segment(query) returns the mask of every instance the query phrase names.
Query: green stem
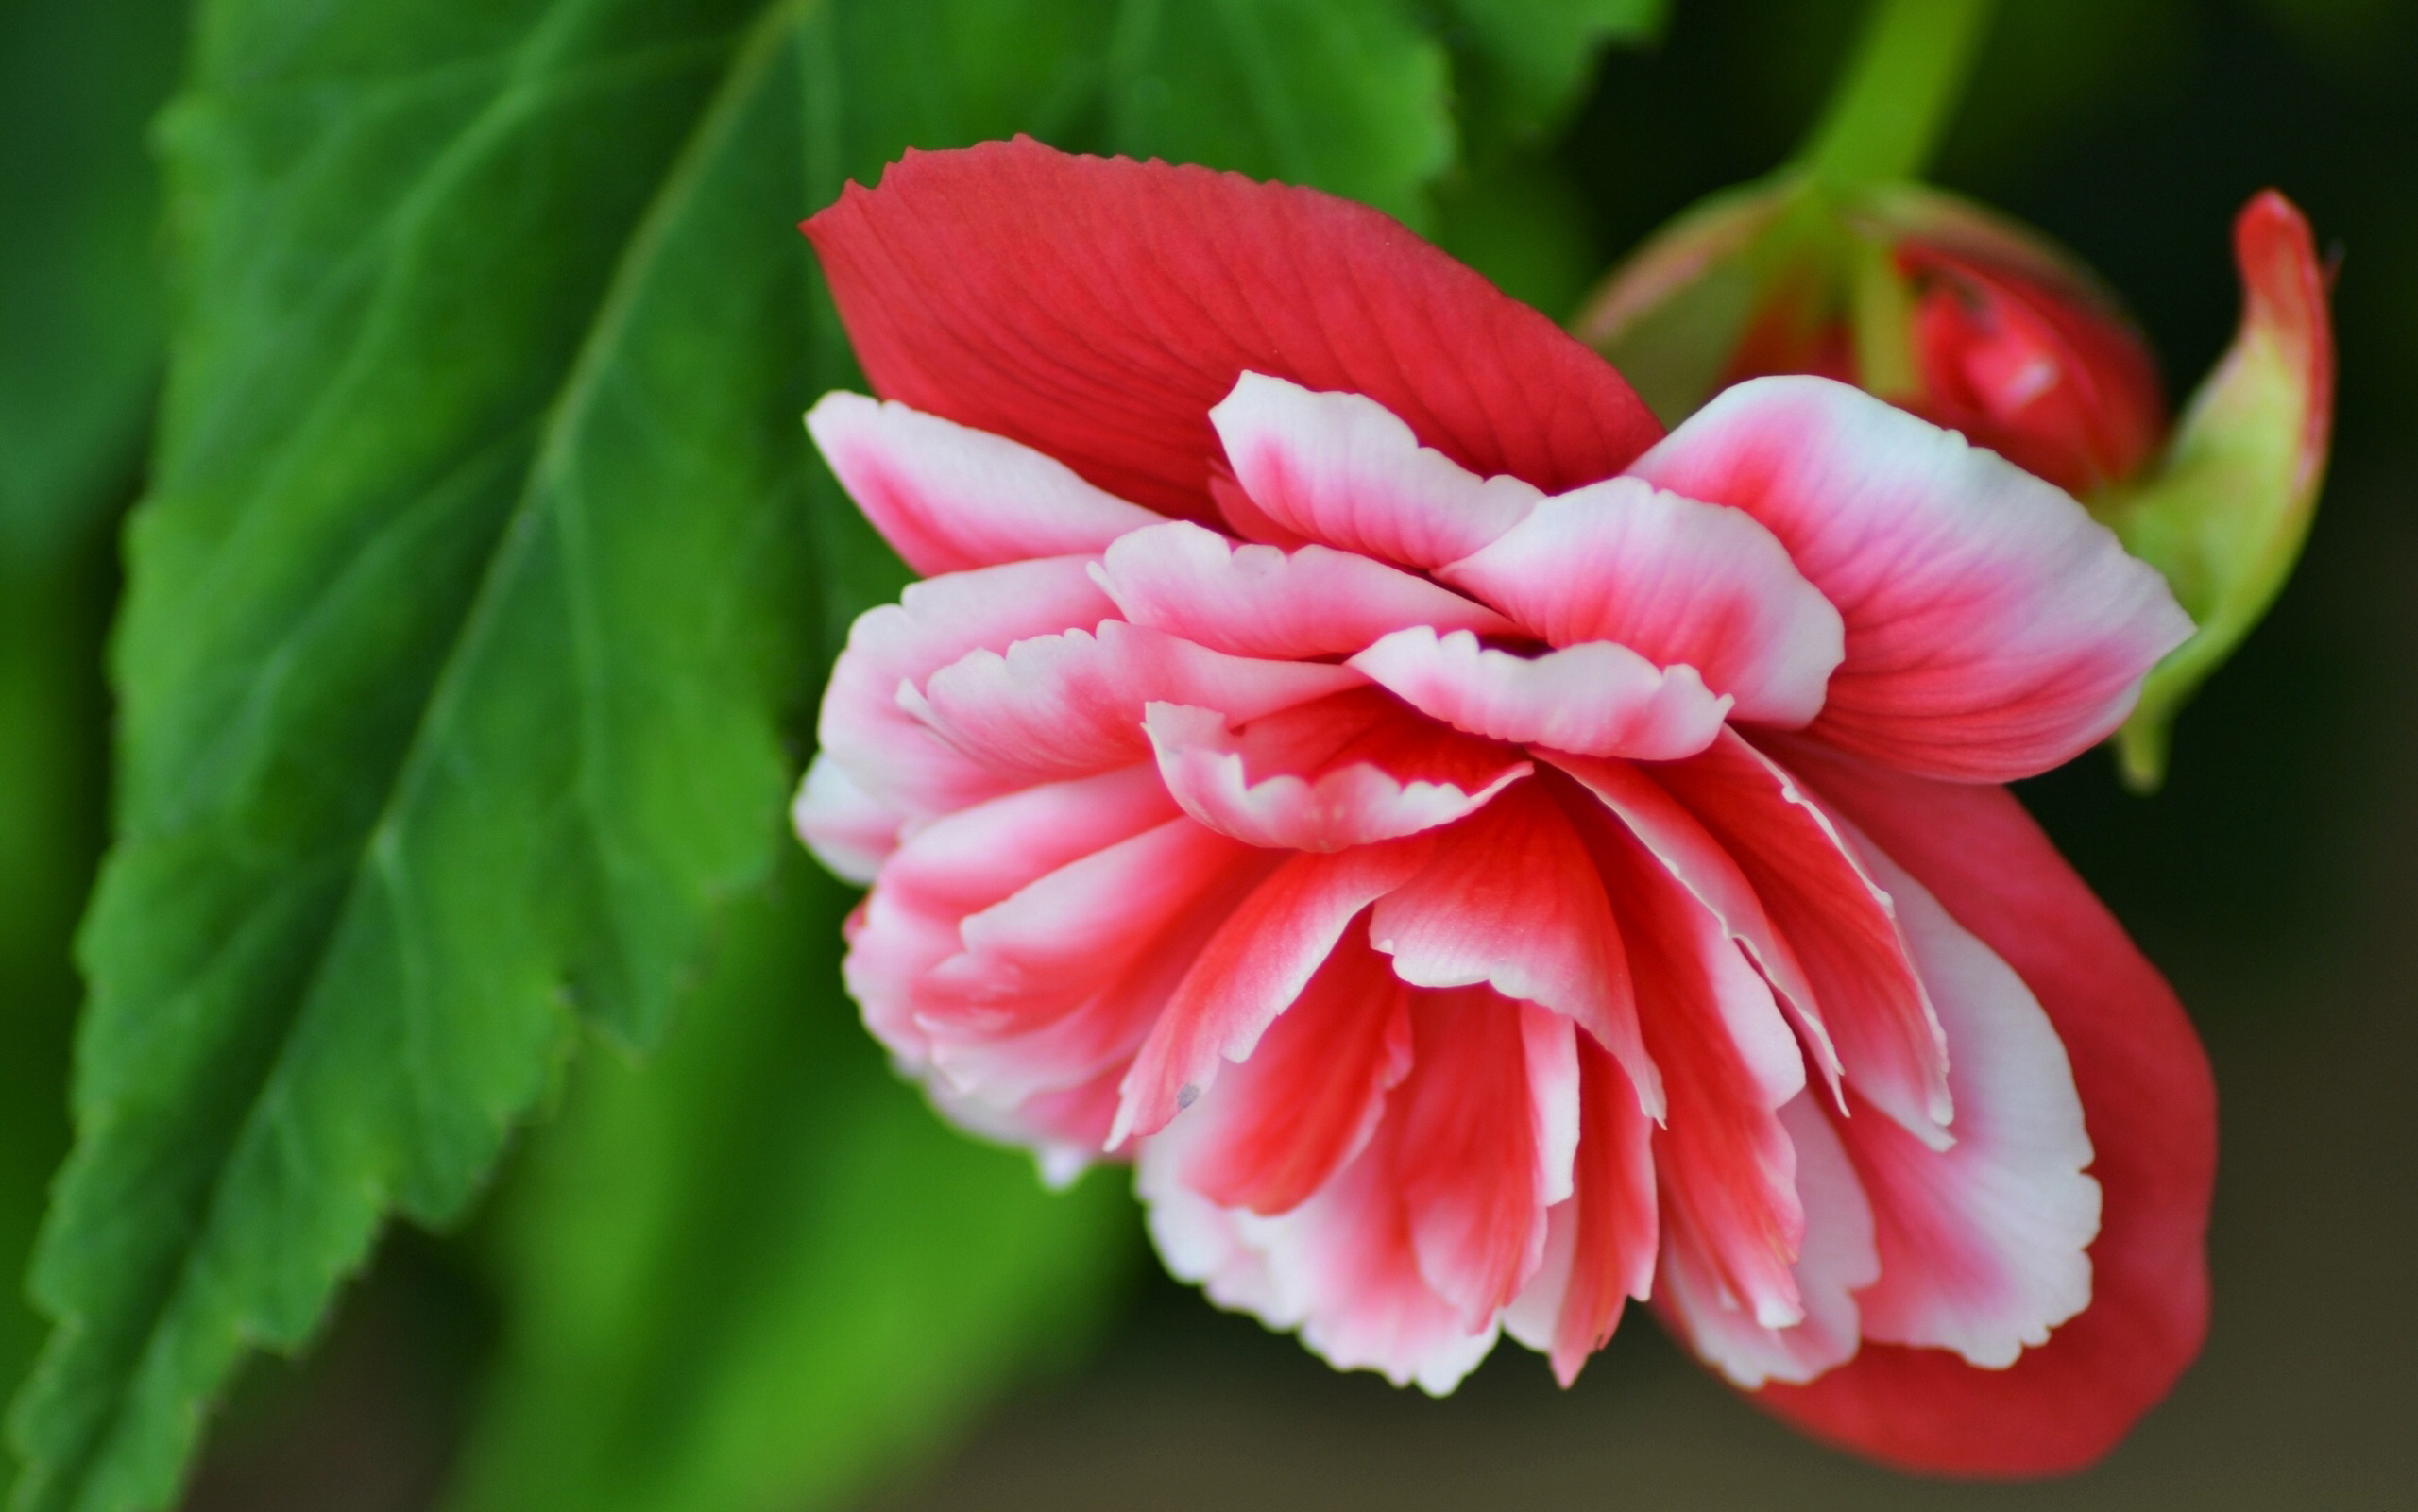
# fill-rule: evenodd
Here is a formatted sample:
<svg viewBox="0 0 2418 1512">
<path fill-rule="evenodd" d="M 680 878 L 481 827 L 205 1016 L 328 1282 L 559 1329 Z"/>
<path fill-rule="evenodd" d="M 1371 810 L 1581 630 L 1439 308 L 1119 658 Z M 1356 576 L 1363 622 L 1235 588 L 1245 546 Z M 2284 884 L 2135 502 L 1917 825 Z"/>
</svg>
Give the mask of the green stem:
<svg viewBox="0 0 2418 1512">
<path fill-rule="evenodd" d="M 1874 0 L 1853 57 L 1798 158 L 1815 178 L 1835 185 L 1904 179 L 1919 175 L 1927 164 L 1961 94 L 1974 55 L 1994 8 L 1994 0 Z"/>
</svg>

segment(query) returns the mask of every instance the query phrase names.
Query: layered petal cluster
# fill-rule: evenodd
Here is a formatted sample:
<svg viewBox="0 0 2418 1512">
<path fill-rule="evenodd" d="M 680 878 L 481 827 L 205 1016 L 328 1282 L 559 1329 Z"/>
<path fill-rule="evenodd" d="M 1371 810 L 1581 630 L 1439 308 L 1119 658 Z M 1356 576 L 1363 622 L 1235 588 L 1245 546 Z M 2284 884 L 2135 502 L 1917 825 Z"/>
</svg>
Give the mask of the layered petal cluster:
<svg viewBox="0 0 2418 1512">
<path fill-rule="evenodd" d="M 826 865 L 871 887 L 850 925 L 845 977 L 871 1029 L 952 1118 L 1033 1150 L 1058 1178 L 1103 1157 L 1129 1160 L 1169 1268 L 1342 1365 L 1447 1391 L 1508 1332 L 1570 1379 L 1643 1300 L 1717 1370 L 1820 1434 L 1907 1465 L 2010 1473 L 2091 1459 L 2161 1395 L 2199 1344 L 2214 1115 L 2204 1059 L 2169 991 L 1996 783 L 2043 771 L 2108 735 L 2188 624 L 2161 582 L 2054 486 L 1911 415 L 1817 377 L 1736 385 L 1667 436 L 1602 360 L 1380 215 L 1323 196 L 1190 169 L 1069 158 L 1023 142 L 910 158 L 808 225 L 878 399 L 834 393 L 808 416 L 815 442 L 867 517 L 926 580 L 858 621 L 832 677 L 796 824 Z"/>
</svg>

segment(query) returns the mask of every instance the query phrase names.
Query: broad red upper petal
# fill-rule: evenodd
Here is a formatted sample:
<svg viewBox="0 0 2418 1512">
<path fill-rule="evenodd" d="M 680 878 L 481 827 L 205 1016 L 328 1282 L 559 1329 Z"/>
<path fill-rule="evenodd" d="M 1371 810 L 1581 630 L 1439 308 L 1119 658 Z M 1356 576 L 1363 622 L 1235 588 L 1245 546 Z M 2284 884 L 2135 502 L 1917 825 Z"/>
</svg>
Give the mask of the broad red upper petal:
<svg viewBox="0 0 2418 1512">
<path fill-rule="evenodd" d="M 1793 745 L 1782 757 L 2024 979 L 2062 1039 L 2083 1108 L 2103 1200 L 2088 1307 L 2003 1370 L 1978 1369 L 1949 1351 L 1867 1343 L 1853 1361 L 1806 1386 L 1769 1388 L 1758 1399 L 1802 1428 L 1908 1469 L 1981 1475 L 2044 1475 L 2077 1470 L 2102 1456 L 2167 1392 L 2202 1347 L 2209 1301 L 2205 1243 L 2216 1163 L 2215 1089 L 2205 1055 L 2171 990 L 2013 799 L 2001 790 L 1925 782 Z"/>
<path fill-rule="evenodd" d="M 1365 394 L 1405 421 L 1421 441 L 1479 475 L 1510 474 L 1553 493 L 1614 474 L 1657 439 L 1660 429 L 1617 371 L 1555 325 L 1377 212 L 1326 195 L 1197 168 L 1069 156 L 1023 138 L 955 151 L 907 154 L 872 192 L 854 186 L 806 225 L 864 370 L 883 397 L 1038 448 L 1115 496 L 1172 516 L 1215 520 L 1208 476 L 1219 450 L 1207 415 L 1248 370 L 1320 390 Z"/>
</svg>

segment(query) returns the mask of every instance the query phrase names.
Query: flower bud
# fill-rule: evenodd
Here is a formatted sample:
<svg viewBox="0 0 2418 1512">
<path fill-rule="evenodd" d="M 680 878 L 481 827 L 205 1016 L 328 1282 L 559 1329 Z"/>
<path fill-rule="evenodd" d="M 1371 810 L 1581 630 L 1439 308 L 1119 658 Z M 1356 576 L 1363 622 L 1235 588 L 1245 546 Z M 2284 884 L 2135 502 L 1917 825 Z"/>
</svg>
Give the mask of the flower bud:
<svg viewBox="0 0 2418 1512">
<path fill-rule="evenodd" d="M 2309 529 L 2327 461 L 2332 423 L 2335 355 L 2329 306 L 2331 268 L 2318 259 L 2308 221 L 2283 195 L 2270 189 L 2255 196 L 2237 216 L 2233 240 L 2244 294 L 2241 322 L 2229 348 L 2188 403 L 2162 459 L 2137 484 L 2089 501 L 2134 554 L 2159 568 L 2199 629 L 2147 679 L 2137 708 L 2117 739 L 2126 780 L 2146 790 L 2163 777 L 2171 722 L 2184 703 L 2256 625 L 2288 578 Z"/>
<path fill-rule="evenodd" d="M 1831 188 L 1786 175 L 1684 215 L 1612 275 L 1577 322 L 1578 333 L 1615 362 L 1668 422 L 1691 412 L 1719 386 L 1769 373 L 1810 372 L 1851 382 L 1996 450 L 2069 491 L 2082 496 L 2131 477 L 2154 451 L 2166 421 L 2154 362 L 2129 319 L 2086 268 L 2042 238 L 1954 196 L 1910 184 Z"/>
<path fill-rule="evenodd" d="M 2262 192 L 2239 215 L 2234 237 L 2246 298 L 2239 333 L 2171 433 L 2152 354 L 2116 299 L 2080 261 L 2035 233 L 1960 198 L 1911 183 L 1832 187 L 1791 172 L 1718 196 L 1676 219 L 1607 280 L 1575 324 L 1578 334 L 1619 366 L 1667 425 L 1685 417 L 1723 386 L 1771 373 L 1812 373 L 1849 382 L 1988 448 L 2082 499 L 2141 558 L 2159 568 L 2200 630 L 2151 677 L 2119 746 L 2126 779 L 2145 790 L 2162 778 L 2169 727 L 2178 708 L 2254 626 L 2289 576 L 2312 516 L 2330 435 L 2334 364 L 2326 280 L 2304 216 L 2277 192 Z"/>
</svg>

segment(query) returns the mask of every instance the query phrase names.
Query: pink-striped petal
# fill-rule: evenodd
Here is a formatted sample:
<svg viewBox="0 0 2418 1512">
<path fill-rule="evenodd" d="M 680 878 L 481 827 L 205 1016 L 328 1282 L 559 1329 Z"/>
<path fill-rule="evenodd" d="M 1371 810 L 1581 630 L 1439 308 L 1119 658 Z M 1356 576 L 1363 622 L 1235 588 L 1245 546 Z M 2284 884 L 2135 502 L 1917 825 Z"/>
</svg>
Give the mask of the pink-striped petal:
<svg viewBox="0 0 2418 1512">
<path fill-rule="evenodd" d="M 1180 1174 L 1197 1124 L 1189 1115 L 1144 1143 L 1135 1185 L 1148 1205 L 1150 1234 L 1172 1274 L 1198 1282 L 1218 1305 L 1252 1313 L 1274 1328 L 1298 1328 L 1305 1345 L 1338 1368 L 1376 1369 L 1398 1386 L 1415 1383 L 1432 1395 L 1447 1395 L 1491 1350 L 1498 1332 L 1491 1322 L 1471 1333 L 1456 1308 L 1436 1294 L 1422 1275 L 1398 1168 L 1399 1126 L 1390 1116 L 1380 1123 L 1366 1148 L 1307 1203 L 1275 1217 L 1218 1207 L 1182 1183 Z M 1213 1089 L 1197 1113 L 1213 1109 L 1220 1089 Z"/>
<path fill-rule="evenodd" d="M 1027 637 L 1094 625 L 1115 614 L 1115 605 L 1089 578 L 1085 558 L 1063 556 L 939 577 L 908 586 L 899 603 L 878 606 L 856 620 L 826 692 L 817 727 L 821 751 L 868 794 L 915 817 L 947 812 L 1016 787 L 947 742 L 899 705 L 900 688 L 919 688 L 932 673 L 977 651 L 999 652 Z"/>
<path fill-rule="evenodd" d="M 1642 845 L 1607 818 L 1588 831 L 1625 929 L 1647 1046 L 1662 1075 L 1670 1113 L 1655 1142 L 1666 1264 L 1677 1247 L 1691 1247 L 1718 1283 L 1718 1294 L 1764 1328 L 1783 1328 L 1801 1321 L 1805 1314 L 1793 1270 L 1804 1234 L 1794 1148 L 1776 1113 L 1805 1088 L 1803 1061 L 1767 985 L 1741 954 L 1716 918 L 1671 877 Z"/>
<path fill-rule="evenodd" d="M 1710 691 L 1692 668 L 1659 668 L 1635 652 L 1609 642 L 1586 642 L 1527 658 L 1483 646 L 1470 631 L 1455 631 L 1441 637 L 1422 626 L 1390 634 L 1346 663 L 1419 710 L 1468 732 L 1487 738 L 1597 755 L 1664 760 L 1699 752 L 1717 735 L 1731 702 Z"/>
<path fill-rule="evenodd" d="M 1409 1073 L 1413 1053 L 1407 988 L 1391 975 L 1385 960 L 1347 932 L 1290 1008 L 1278 1016 L 1247 1060 L 1222 1074 L 1214 1116 L 1216 1131 L 1193 1142 L 1183 1176 L 1186 1184 L 1218 1205 L 1274 1215 L 1301 1205 L 1365 1147 L 1385 1109 L 1387 1093 Z"/>
<path fill-rule="evenodd" d="M 1684 804 L 1743 872 L 1803 966 L 1847 1082 L 1868 1101 L 1935 1149 L 1948 1147 L 1954 1107 L 1949 1076 L 1950 1046 L 1908 951 L 1891 897 L 1858 861 L 1833 822 L 1785 771 L 1734 733 L 1728 732 L 1699 756 L 1651 768 L 1652 778 Z"/>
<path fill-rule="evenodd" d="M 1227 919 L 1195 961 L 1128 1072 L 1110 1147 L 1119 1147 L 1131 1136 L 1154 1134 L 1213 1084 L 1220 1062 L 1246 1060 L 1270 1022 L 1296 1000 L 1357 913 L 1422 868 L 1433 846 L 1423 836 L 1331 854 L 1299 853 L 1287 858 Z"/>
<path fill-rule="evenodd" d="M 1507 748 L 1484 744 L 1349 693 L 1255 721 L 1238 735 L 1216 710 L 1162 703 L 1148 705 L 1144 724 L 1166 789 L 1188 814 L 1213 829 L 1257 846 L 1331 852 L 1436 828 L 1473 812 L 1532 769 Z M 1335 753 L 1303 770 L 1286 770 L 1285 756 L 1300 747 L 1294 726 L 1309 721 L 1364 726 Z M 1373 709 L 1374 722 L 1357 712 Z"/>
<path fill-rule="evenodd" d="M 2200 1043 L 2173 993 L 2010 794 L 2001 790 L 1916 779 L 1794 741 L 1782 756 L 1827 806 L 1852 821 L 2025 981 L 2063 1043 L 2096 1156 L 2090 1172 L 2102 1190 L 2101 1230 L 2090 1248 L 2092 1304 L 2004 1369 L 1980 1369 L 1950 1351 L 1867 1342 L 1854 1360 L 1802 1387 L 1774 1385 L 1759 1399 L 1776 1413 L 1829 1440 L 1919 1472 L 2005 1477 L 2069 1473 L 2103 1456 L 2172 1386 L 2202 1347 L 2210 1310 L 2205 1240 L 2217 1157 L 2216 1090 Z"/>
<path fill-rule="evenodd" d="M 932 674 L 920 690 L 902 689 L 899 703 L 952 746 L 1006 782 L 1050 781 L 1124 765 L 1152 755 L 1142 722 L 1149 703 L 1164 702 L 1215 708 L 1238 723 L 1364 683 L 1349 668 L 1315 663 L 1269 661 L 1230 656 L 1167 635 L 1108 619 L 1092 631 L 1074 630 L 1020 640 L 1004 651 L 976 650 Z"/>
<path fill-rule="evenodd" d="M 1740 510 L 1661 492 L 1634 478 L 1615 478 L 1543 501 L 1523 520 L 1473 555 L 1444 568 L 1439 575 L 1503 610 L 1553 646 L 1612 640 L 1662 667 L 1694 667 L 1712 691 L 1731 697 L 1735 718 L 1791 727 L 1806 724 L 1821 710 L 1828 680 L 1843 657 L 1843 625 L 1838 612 L 1796 569 L 1778 538 Z"/>
<path fill-rule="evenodd" d="M 2193 629 L 2159 574 L 2123 552 L 2115 536 L 2060 490 L 1956 435 L 1841 383 L 1800 376 L 1754 380 L 1724 391 L 1629 469 L 1658 487 L 1745 510 L 1781 540 L 1801 571 L 1842 613 L 1847 651 L 1812 733 L 1833 745 L 1911 773 L 1967 781 L 2013 780 L 2057 765 L 2113 731 L 2134 705 L 2143 675 Z"/>
<path fill-rule="evenodd" d="M 1863 842 L 1865 858 L 1893 896 L 1955 1055 L 1951 1079 L 1958 1106 L 1954 1148 L 1933 1151 L 1888 1119 L 1850 1117 L 1839 1125 L 1873 1205 L 1882 1275 L 1863 1296 L 1865 1335 L 1883 1342 L 1951 1350 L 1978 1367 L 2002 1369 L 2090 1303 L 2093 1289 L 2089 1247 L 2101 1229 L 2102 1190 L 2087 1173 L 2094 1154 L 2065 1048 L 2033 993 L 2004 961 L 1950 917 L 1931 894 L 1882 853 Z"/>
<path fill-rule="evenodd" d="M 1436 584 L 1367 557 L 1311 543 L 1287 552 L 1269 545 L 1240 544 L 1190 522 L 1172 522 L 1125 535 L 1109 548 L 1094 576 L 1131 622 L 1162 631 L 1231 654 L 1286 659 L 1344 654 L 1361 650 L 1393 630 L 1418 625 L 1500 635 L 1515 628 L 1494 611 Z"/>
<path fill-rule="evenodd" d="M 1547 1208 L 1567 1196 L 1578 1122 L 1576 1049 L 1570 1020 L 1531 1006 L 1515 1004 L 1482 987 L 1416 994 L 1411 1007 L 1415 1064 L 1388 1117 L 1399 1120 L 1398 1170 L 1419 1266 L 1430 1288 L 1459 1309 L 1465 1331 L 1482 1331 L 1536 1272 L 1543 1257 Z"/>
<path fill-rule="evenodd" d="M 915 987 L 928 971 L 965 947 L 959 925 L 1059 869 L 1174 819 L 1178 810 L 1146 765 L 1090 778 L 1024 790 L 927 823 L 893 855 L 859 913 L 843 969 L 848 990 L 885 1045 L 920 1066 L 929 1046 L 915 1018 Z"/>
<path fill-rule="evenodd" d="M 1840 1064 L 1816 997 L 1789 938 L 1775 926 L 1754 887 L 1724 846 L 1639 767 L 1631 763 L 1557 756 L 1554 763 L 1601 803 L 1744 951 L 1776 992 L 1837 1097 Z M 1791 1063 L 1796 1051 L 1766 1033 L 1757 1054 L 1781 1067 Z"/>
<path fill-rule="evenodd" d="M 1862 1335 L 1860 1299 L 1883 1270 L 1876 1253 L 1874 1218 L 1857 1175 L 1821 1107 L 1809 1096 L 1781 1108 L 1779 1118 L 1795 1148 L 1796 1191 L 1804 1211 L 1804 1238 L 1793 1272 L 1804 1316 L 1787 1327 L 1768 1327 L 1733 1304 L 1723 1284 L 1718 1265 L 1694 1244 L 1684 1227 L 1675 1232 L 1662 1258 L 1663 1305 L 1699 1354 L 1740 1386 L 1753 1389 L 1774 1381 L 1799 1383 L 1814 1379 L 1857 1354 Z"/>
<path fill-rule="evenodd" d="M 1370 937 L 1403 980 L 1424 989 L 1487 985 L 1508 998 L 1531 1002 L 1567 1015 L 1622 1062 L 1649 1118 L 1663 1116 L 1660 1077 L 1643 1047 L 1635 995 L 1619 927 L 1592 859 L 1562 810 L 1532 784 L 1503 795 L 1485 810 L 1439 836 L 1434 858 L 1415 876 L 1377 902 L 1371 915 Z"/>
<path fill-rule="evenodd" d="M 793 829 L 821 863 L 841 878 L 862 885 L 871 883 L 898 843 L 900 831 L 910 815 L 867 791 L 826 754 L 817 753 L 802 781 L 791 809 Z"/>
<path fill-rule="evenodd" d="M 1537 487 L 1510 476 L 1479 478 L 1441 453 L 1421 446 L 1409 426 L 1376 401 L 1356 393 L 1318 393 L 1280 379 L 1245 371 L 1229 395 L 1209 412 L 1237 483 L 1260 514 L 1284 532 L 1343 550 L 1417 569 L 1435 569 L 1471 554 L 1517 522 L 1541 496 Z"/>
<path fill-rule="evenodd" d="M 1644 1300 L 1650 1294 L 1659 1246 L 1656 1184 L 1651 1153 L 1651 1122 L 1641 1108 L 1639 1096 L 1609 1053 L 1582 1038 L 1575 1044 L 1580 1073 L 1581 1131 L 1575 1161 L 1572 1196 L 1549 1210 L 1544 1262 L 1503 1316 L 1503 1328 L 1523 1343 L 1546 1354 L 1560 1385 L 1571 1385 L 1588 1357 L 1609 1341 L 1628 1299 Z"/>
<path fill-rule="evenodd" d="M 806 415 L 807 428 L 839 482 L 874 526 L 914 571 L 927 576 L 1034 558 L 1098 552 L 1122 534 L 1161 521 L 1165 518 L 1096 488 L 1057 460 L 1012 440 L 892 402 L 843 391 L 828 393 Z"/>
<path fill-rule="evenodd" d="M 991 907 L 964 917 L 960 926 L 963 949 L 932 967 L 916 985 L 919 1018 L 928 1027 L 945 1025 L 952 1032 L 999 1034 L 1052 1020 L 1111 983 L 1178 922 L 1212 910 L 1236 880 L 1263 873 L 1267 863 L 1262 854 L 1179 817 L 1057 868 Z"/>
</svg>

